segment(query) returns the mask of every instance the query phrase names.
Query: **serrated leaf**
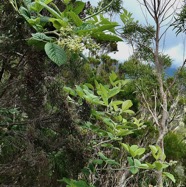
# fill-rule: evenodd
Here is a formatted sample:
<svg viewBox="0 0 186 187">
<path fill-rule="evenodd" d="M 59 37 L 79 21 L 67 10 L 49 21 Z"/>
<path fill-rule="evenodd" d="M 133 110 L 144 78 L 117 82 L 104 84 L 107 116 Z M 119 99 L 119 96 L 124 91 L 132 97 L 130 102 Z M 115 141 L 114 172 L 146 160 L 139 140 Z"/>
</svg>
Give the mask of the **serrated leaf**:
<svg viewBox="0 0 186 187">
<path fill-rule="evenodd" d="M 163 176 L 164 175 L 170 179 L 175 183 L 176 181 L 174 177 L 171 173 L 167 172 L 163 172 Z"/>
<path fill-rule="evenodd" d="M 48 57 L 55 63 L 59 66 L 60 66 L 65 63 L 66 63 L 67 59 L 66 54 L 63 48 L 62 48 L 56 44 L 52 43 L 46 43 L 45 46 L 45 51 Z"/>
</svg>

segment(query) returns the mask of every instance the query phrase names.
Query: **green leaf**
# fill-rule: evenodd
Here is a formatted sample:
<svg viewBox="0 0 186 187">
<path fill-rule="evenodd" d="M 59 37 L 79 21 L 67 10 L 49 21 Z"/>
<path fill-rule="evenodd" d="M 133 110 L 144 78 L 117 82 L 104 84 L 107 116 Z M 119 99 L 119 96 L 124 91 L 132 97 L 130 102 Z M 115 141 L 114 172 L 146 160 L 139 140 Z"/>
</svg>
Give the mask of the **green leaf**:
<svg viewBox="0 0 186 187">
<path fill-rule="evenodd" d="M 126 144 L 122 143 L 121 142 L 122 147 L 128 152 L 129 152 L 129 150 L 130 146 Z"/>
<path fill-rule="evenodd" d="M 109 77 L 109 79 L 111 83 L 115 81 L 117 78 L 117 77 L 116 73 L 112 71 L 112 72 Z"/>
<path fill-rule="evenodd" d="M 108 160 L 108 159 L 103 153 L 99 152 L 98 151 L 98 155 L 104 160 Z"/>
<path fill-rule="evenodd" d="M 137 149 L 135 153 L 136 153 L 136 155 L 140 156 L 141 155 L 145 152 L 145 148 L 140 148 L 138 149 Z"/>
<path fill-rule="evenodd" d="M 30 39 L 34 39 L 40 41 L 50 42 L 54 39 L 50 37 L 49 37 L 43 33 L 38 33 L 40 32 L 33 34 L 32 33 L 32 38 Z"/>
<path fill-rule="evenodd" d="M 67 22 L 61 19 L 54 18 L 50 18 L 49 21 L 52 22 L 53 26 L 58 30 L 60 30 L 61 27 L 65 27 L 69 24 Z"/>
<path fill-rule="evenodd" d="M 146 163 L 149 168 L 150 169 L 154 169 L 155 168 L 154 164 Z"/>
<path fill-rule="evenodd" d="M 149 169 L 149 166 L 146 164 L 142 164 L 138 167 L 141 169 Z"/>
<path fill-rule="evenodd" d="M 154 152 L 154 154 L 157 153 L 158 149 L 157 150 L 156 146 L 152 145 L 149 145 L 149 146 L 151 150 L 153 154 Z"/>
<path fill-rule="evenodd" d="M 38 0 L 37 1 L 30 3 L 29 7 L 30 11 L 34 11 L 38 13 L 45 7 L 38 3 L 42 2 L 40 3 L 42 3 L 46 5 L 53 1 L 54 0 L 40 0 L 40 2 Z"/>
<path fill-rule="evenodd" d="M 74 12 L 78 15 L 80 13 L 81 13 L 85 6 L 85 3 L 80 1 L 76 1 L 74 4 L 73 12 Z"/>
<path fill-rule="evenodd" d="M 122 41 L 122 39 L 117 36 L 109 34 L 105 34 L 104 32 L 96 32 L 94 33 L 93 31 L 92 36 L 92 37 L 100 41 L 117 41 L 115 42 L 120 41 Z"/>
<path fill-rule="evenodd" d="M 127 110 L 133 105 L 131 101 L 132 100 L 127 100 L 123 102 L 122 107 L 122 111 L 126 111 Z"/>
<path fill-rule="evenodd" d="M 135 112 L 131 110 L 125 110 L 124 113 L 131 114 L 131 115 L 135 114 Z"/>
<path fill-rule="evenodd" d="M 107 164 L 112 165 L 118 165 L 119 167 L 120 164 L 114 160 L 110 159 L 107 159 L 106 162 Z"/>
<path fill-rule="evenodd" d="M 61 15 L 57 14 L 59 13 L 44 3 L 42 2 L 38 2 L 39 4 L 45 8 L 55 17 L 59 19 L 62 19 Z"/>
<path fill-rule="evenodd" d="M 95 168 L 93 164 L 91 162 L 88 166 L 88 167 L 93 174 L 95 172 Z"/>
<path fill-rule="evenodd" d="M 113 27 L 114 29 L 117 25 L 118 27 L 118 23 L 108 23 L 110 24 L 105 24 L 94 29 L 93 28 L 93 32 L 97 32 L 108 31 L 112 31 L 113 33 Z"/>
<path fill-rule="evenodd" d="M 121 137 L 134 133 L 132 131 L 125 129 L 120 129 L 118 133 L 117 132 L 117 136 L 121 136 Z"/>
<path fill-rule="evenodd" d="M 30 14 L 27 9 L 21 6 L 19 9 L 20 16 L 21 14 L 26 20 L 30 19 Z"/>
<path fill-rule="evenodd" d="M 98 94 L 101 95 L 102 98 L 106 106 L 107 104 L 108 106 L 108 92 L 106 88 L 101 84 L 100 85 L 100 91 L 97 91 Z"/>
<path fill-rule="evenodd" d="M 83 90 L 80 86 L 76 85 L 76 91 L 78 95 L 82 98 L 84 95 L 84 94 Z"/>
<path fill-rule="evenodd" d="M 116 105 L 117 106 L 122 104 L 124 102 L 120 100 L 115 100 L 117 101 L 111 101 L 110 104 L 112 106 Z"/>
<path fill-rule="evenodd" d="M 116 95 L 120 92 L 120 88 L 116 87 L 113 88 L 108 91 L 108 98 L 111 98 Z"/>
<path fill-rule="evenodd" d="M 85 181 L 81 180 L 77 181 L 72 179 L 64 178 L 61 180 L 57 180 L 60 182 L 64 182 L 69 185 L 66 186 L 69 187 L 89 187 L 89 185 L 87 185 L 87 183 Z"/>
<path fill-rule="evenodd" d="M 176 181 L 174 177 L 171 173 L 167 172 L 163 172 L 163 176 L 164 175 L 170 179 L 175 183 Z"/>
<path fill-rule="evenodd" d="M 160 162 L 161 161 L 156 161 L 152 164 L 155 166 L 155 170 L 156 168 L 159 172 L 160 171 L 168 167 L 170 165 Z"/>
<path fill-rule="evenodd" d="M 92 24 L 88 23 L 84 23 L 79 27 L 75 28 L 75 33 L 76 31 L 79 35 L 83 35 L 91 32 L 93 28 L 97 27 L 96 26 Z"/>
<path fill-rule="evenodd" d="M 159 172 L 160 171 L 163 169 L 163 166 L 161 162 L 157 161 L 156 161 L 152 164 L 155 166 L 155 170 L 156 168 Z"/>
<path fill-rule="evenodd" d="M 66 63 L 67 59 L 66 54 L 63 48 L 62 48 L 56 44 L 52 43 L 46 43 L 45 47 L 45 51 L 48 57 L 55 63 L 59 66 L 60 66 L 65 63 Z"/>
<path fill-rule="evenodd" d="M 86 167 L 82 169 L 82 173 L 87 176 L 91 175 L 90 174 L 90 172 L 89 168 Z"/>
<path fill-rule="evenodd" d="M 129 163 L 130 167 L 130 171 L 132 174 L 136 174 L 139 170 L 136 166 L 135 168 L 135 164 L 132 158 L 131 157 L 127 157 L 127 159 Z"/>
<path fill-rule="evenodd" d="M 71 18 L 76 25 L 77 26 L 81 26 L 83 23 L 81 19 L 80 19 L 78 15 L 71 11 L 67 13 Z"/>
<path fill-rule="evenodd" d="M 63 89 L 63 90 L 73 96 L 76 96 L 76 92 L 72 89 L 70 87 L 66 87 L 66 85 Z"/>
<path fill-rule="evenodd" d="M 89 88 L 93 90 L 94 89 L 93 85 L 89 83 L 85 83 L 85 85 Z"/>
<path fill-rule="evenodd" d="M 141 165 L 141 164 L 140 160 L 136 159 L 134 159 L 134 164 L 136 167 L 140 167 Z"/>
<path fill-rule="evenodd" d="M 101 165 L 103 162 L 104 161 L 100 159 L 97 159 L 93 160 L 93 163 L 96 164 Z"/>
</svg>

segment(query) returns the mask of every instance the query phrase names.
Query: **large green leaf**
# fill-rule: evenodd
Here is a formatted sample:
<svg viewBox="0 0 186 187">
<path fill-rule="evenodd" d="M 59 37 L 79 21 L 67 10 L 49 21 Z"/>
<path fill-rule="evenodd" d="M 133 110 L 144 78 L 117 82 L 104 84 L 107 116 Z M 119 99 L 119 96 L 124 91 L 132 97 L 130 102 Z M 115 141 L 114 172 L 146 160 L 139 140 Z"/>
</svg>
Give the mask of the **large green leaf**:
<svg viewBox="0 0 186 187">
<path fill-rule="evenodd" d="M 50 42 L 46 43 L 45 47 L 45 51 L 48 57 L 55 63 L 59 66 L 60 66 L 65 63 L 66 63 L 67 59 L 66 54 L 63 48 L 62 48 L 56 44 L 52 43 L 48 43 Z"/>
<path fill-rule="evenodd" d="M 83 9 L 85 5 L 85 3 L 80 1 L 76 1 L 74 4 L 73 13 L 74 11 L 77 15 L 82 12 Z"/>
</svg>

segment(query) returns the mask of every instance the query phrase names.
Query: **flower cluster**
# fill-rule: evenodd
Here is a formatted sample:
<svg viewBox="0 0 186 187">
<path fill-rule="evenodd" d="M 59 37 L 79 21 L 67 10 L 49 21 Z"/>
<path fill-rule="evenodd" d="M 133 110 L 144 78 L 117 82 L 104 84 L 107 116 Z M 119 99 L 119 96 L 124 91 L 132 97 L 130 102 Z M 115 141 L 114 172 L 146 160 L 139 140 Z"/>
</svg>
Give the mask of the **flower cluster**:
<svg viewBox="0 0 186 187">
<path fill-rule="evenodd" d="M 86 49 L 91 50 L 89 51 L 94 51 L 99 49 L 101 47 L 97 44 L 96 44 L 94 40 L 88 35 L 84 36 L 80 36 L 76 34 L 75 33 L 72 27 L 62 27 L 60 30 L 60 37 L 58 41 L 58 45 L 64 48 L 66 48 L 71 51 L 76 52 L 81 52 Z"/>
</svg>

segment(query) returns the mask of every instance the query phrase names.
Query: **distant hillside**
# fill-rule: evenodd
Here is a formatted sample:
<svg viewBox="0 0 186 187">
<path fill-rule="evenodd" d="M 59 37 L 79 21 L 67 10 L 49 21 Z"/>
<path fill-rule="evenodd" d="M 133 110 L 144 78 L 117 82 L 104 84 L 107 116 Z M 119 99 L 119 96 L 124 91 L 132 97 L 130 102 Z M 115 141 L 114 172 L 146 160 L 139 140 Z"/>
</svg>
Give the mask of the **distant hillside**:
<svg viewBox="0 0 186 187">
<path fill-rule="evenodd" d="M 165 71 L 168 76 L 173 76 L 177 70 L 177 68 L 173 67 L 169 67 L 171 68 L 167 68 L 166 71 Z"/>
</svg>

